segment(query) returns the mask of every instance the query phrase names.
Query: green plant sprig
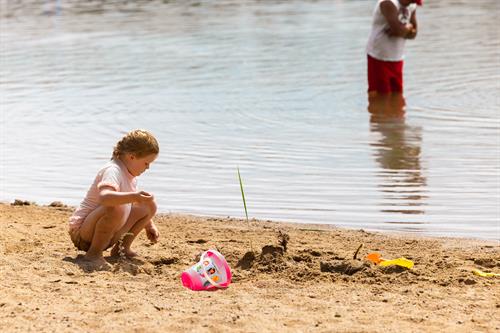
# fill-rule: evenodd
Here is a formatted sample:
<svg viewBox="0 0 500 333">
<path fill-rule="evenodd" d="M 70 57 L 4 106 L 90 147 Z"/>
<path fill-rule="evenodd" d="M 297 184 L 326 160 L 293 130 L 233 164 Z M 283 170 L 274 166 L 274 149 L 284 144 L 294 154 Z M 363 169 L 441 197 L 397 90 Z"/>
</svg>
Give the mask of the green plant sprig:
<svg viewBox="0 0 500 333">
<path fill-rule="evenodd" d="M 247 208 L 245 196 L 243 187 L 243 183 L 242 181 L 240 171 L 238 166 L 237 169 L 237 170 L 240 187 L 242 198 L 244 206 L 245 214 L 249 232 L 250 230 L 250 223 L 249 221 Z M 251 239 L 251 236 L 250 239 L 250 246 L 252 253 L 253 251 L 253 247 Z"/>
</svg>

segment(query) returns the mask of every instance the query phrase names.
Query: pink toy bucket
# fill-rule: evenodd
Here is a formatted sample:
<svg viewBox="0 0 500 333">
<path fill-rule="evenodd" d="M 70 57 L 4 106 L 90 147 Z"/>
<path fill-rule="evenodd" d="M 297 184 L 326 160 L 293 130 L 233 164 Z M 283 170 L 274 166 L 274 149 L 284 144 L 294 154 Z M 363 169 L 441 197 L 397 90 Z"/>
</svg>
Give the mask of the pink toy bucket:
<svg viewBox="0 0 500 333">
<path fill-rule="evenodd" d="M 226 260 L 225 259 L 222 254 L 215 250 L 207 250 L 201 256 L 199 262 L 183 272 L 181 276 L 182 285 L 194 291 L 203 290 L 208 290 L 216 288 L 225 288 L 231 283 L 231 272 Z"/>
</svg>

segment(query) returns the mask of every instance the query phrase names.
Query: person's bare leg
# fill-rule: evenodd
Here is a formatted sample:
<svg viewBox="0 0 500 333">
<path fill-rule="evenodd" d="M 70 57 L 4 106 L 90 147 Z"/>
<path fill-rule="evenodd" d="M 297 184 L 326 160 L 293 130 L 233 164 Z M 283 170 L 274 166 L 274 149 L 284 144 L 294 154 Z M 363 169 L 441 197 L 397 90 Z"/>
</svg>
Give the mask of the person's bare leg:
<svg viewBox="0 0 500 333">
<path fill-rule="evenodd" d="M 103 256 L 103 252 L 110 243 L 114 234 L 123 224 L 126 212 L 125 208 L 118 206 L 108 207 L 100 206 L 86 218 L 80 230 L 80 234 L 83 240 L 90 243 L 90 247 L 85 256 L 87 260 L 96 262 L 105 263 Z"/>
<path fill-rule="evenodd" d="M 128 219 L 125 224 L 115 235 L 112 240 L 115 245 L 111 251 L 111 255 L 119 255 L 121 245 L 122 249 L 126 257 L 133 257 L 137 256 L 137 253 L 131 249 L 131 245 L 137 236 L 150 222 L 156 213 L 156 204 L 154 203 L 144 205 L 134 204 Z M 117 242 L 122 238 L 122 242 Z"/>
<path fill-rule="evenodd" d="M 93 238 L 96 225 L 99 221 L 105 218 L 106 210 L 104 206 L 100 206 L 97 208 L 86 217 L 79 231 L 81 239 L 87 243 L 91 244 Z M 93 262 L 96 266 L 104 266 L 107 264 L 103 257 L 97 258 L 90 258 L 85 255 L 84 258 L 89 261 Z"/>
</svg>

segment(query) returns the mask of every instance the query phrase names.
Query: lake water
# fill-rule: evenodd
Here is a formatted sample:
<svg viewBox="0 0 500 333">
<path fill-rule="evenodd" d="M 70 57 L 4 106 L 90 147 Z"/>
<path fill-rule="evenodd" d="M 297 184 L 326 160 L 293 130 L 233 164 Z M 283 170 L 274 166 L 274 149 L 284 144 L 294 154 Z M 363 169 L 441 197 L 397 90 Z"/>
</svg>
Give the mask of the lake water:
<svg viewBox="0 0 500 333">
<path fill-rule="evenodd" d="M 328 224 L 368 230 L 407 232 L 429 235 L 500 239 L 500 32 L 498 28 L 499 0 L 454 0 L 428 1 L 418 9 L 419 37 L 407 43 L 405 67 L 406 114 L 388 118 L 367 112 L 365 47 L 375 0 L 261 1 L 105 1 L 32 1 L 30 5 L 1 0 L 0 37 L 1 146 L 0 201 L 11 201 L 18 198 L 44 204 L 58 200 L 71 205 L 78 205 L 99 168 L 109 159 L 114 144 L 129 130 L 142 127 L 154 133 L 160 141 L 161 155 L 149 171 L 139 178 L 139 186 L 156 195 L 160 211 L 220 216 L 245 217 L 236 170 L 240 166 L 250 218 Z"/>
</svg>

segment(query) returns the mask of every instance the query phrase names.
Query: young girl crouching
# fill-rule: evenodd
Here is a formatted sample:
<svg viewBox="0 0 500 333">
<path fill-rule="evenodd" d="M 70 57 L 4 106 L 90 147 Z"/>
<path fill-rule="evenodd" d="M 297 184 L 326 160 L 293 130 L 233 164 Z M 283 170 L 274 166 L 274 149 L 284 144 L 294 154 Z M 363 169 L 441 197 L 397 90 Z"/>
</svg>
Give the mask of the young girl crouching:
<svg viewBox="0 0 500 333">
<path fill-rule="evenodd" d="M 145 229 L 148 239 L 155 243 L 159 237 L 159 232 L 152 220 L 157 208 L 152 193 L 137 190 L 137 177 L 147 170 L 157 157 L 159 153 L 159 144 L 152 134 L 144 130 L 135 130 L 125 135 L 115 146 L 111 160 L 99 170 L 85 197 L 70 219 L 69 224 L 69 233 L 72 241 L 78 249 L 86 252 L 85 259 L 99 265 L 108 265 L 103 257 L 103 251 L 113 246 L 110 255 L 116 255 L 121 251 L 128 257 L 133 257 L 137 255 L 131 248 L 132 243 L 141 230 Z"/>
</svg>

